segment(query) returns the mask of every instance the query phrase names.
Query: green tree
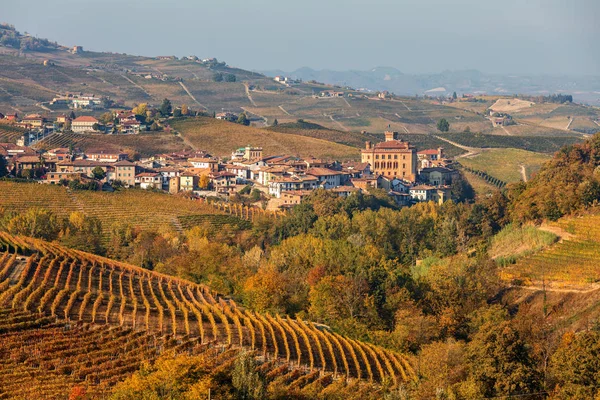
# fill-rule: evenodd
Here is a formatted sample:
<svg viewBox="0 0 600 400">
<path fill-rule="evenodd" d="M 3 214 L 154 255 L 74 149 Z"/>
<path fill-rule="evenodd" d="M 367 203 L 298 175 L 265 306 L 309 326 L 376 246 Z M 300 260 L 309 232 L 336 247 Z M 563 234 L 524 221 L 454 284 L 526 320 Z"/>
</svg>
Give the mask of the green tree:
<svg viewBox="0 0 600 400">
<path fill-rule="evenodd" d="M 452 97 L 455 101 L 457 99 L 457 95 L 456 91 L 454 91 Z"/>
<path fill-rule="evenodd" d="M 98 131 L 100 127 L 101 126 L 97 123 L 94 123 L 92 126 L 92 130 L 94 131 Z"/>
<path fill-rule="evenodd" d="M 104 112 L 99 118 L 100 122 L 101 122 L 106 125 L 112 123 L 114 119 L 113 114 L 110 112 Z"/>
<path fill-rule="evenodd" d="M 104 179 L 106 177 L 106 173 L 103 169 L 102 167 L 98 166 L 92 170 L 92 174 L 95 179 L 100 180 Z"/>
<path fill-rule="evenodd" d="M 558 390 L 560 394 L 557 398 L 597 398 L 598 390 L 600 386 L 600 333 L 593 330 L 591 331 L 586 331 L 575 334 L 570 332 L 564 335 L 560 344 L 557 350 L 553 355 L 550 362 L 550 367 L 551 373 L 558 386 Z"/>
<path fill-rule="evenodd" d="M 520 395 L 537 392 L 540 387 L 539 374 L 537 370 L 529 348 L 517 332 L 507 320 L 496 324 L 492 322 L 486 323 L 482 326 L 467 347 L 467 362 L 469 369 L 469 379 L 476 383 L 485 397 Z"/>
<path fill-rule="evenodd" d="M 2 155 L 0 155 L 0 178 L 5 176 L 8 175 L 7 163 L 6 158 Z"/>
<path fill-rule="evenodd" d="M 278 126 L 278 121 L 276 118 L 273 122 L 272 126 Z"/>
<path fill-rule="evenodd" d="M 60 225 L 55 215 L 48 210 L 39 208 L 32 208 L 27 211 L 11 218 L 6 225 L 8 232 L 17 235 L 21 235 L 50 240 L 55 239 L 60 229 Z"/>
<path fill-rule="evenodd" d="M 182 115 L 182 110 L 180 108 L 176 108 L 173 112 L 173 116 L 176 118 L 178 118 L 182 116 L 183 114 Z"/>
<path fill-rule="evenodd" d="M 247 117 L 245 113 L 241 113 L 238 118 L 236 122 L 239 124 L 247 126 L 250 125 L 250 121 Z"/>
<path fill-rule="evenodd" d="M 165 98 L 162 103 L 159 109 L 160 112 L 163 117 L 167 117 L 171 115 L 172 109 L 172 105 L 170 100 L 166 98 Z"/>
<path fill-rule="evenodd" d="M 250 400 L 257 399 L 264 399 L 266 396 L 266 382 L 264 378 L 257 369 L 258 365 L 254 358 L 251 354 L 244 352 L 236 358 L 232 374 L 232 384 L 236 391 L 238 399 L 246 399 Z"/>
<path fill-rule="evenodd" d="M 440 132 L 448 132 L 450 127 L 450 125 L 448 121 L 445 119 L 443 118 L 438 121 L 437 128 Z"/>
<path fill-rule="evenodd" d="M 226 82 L 236 82 L 236 76 L 233 74 L 226 74 L 224 78 Z"/>
<path fill-rule="evenodd" d="M 213 75 L 213 81 L 218 82 L 222 82 L 224 79 L 223 74 L 219 72 L 218 72 Z"/>
</svg>

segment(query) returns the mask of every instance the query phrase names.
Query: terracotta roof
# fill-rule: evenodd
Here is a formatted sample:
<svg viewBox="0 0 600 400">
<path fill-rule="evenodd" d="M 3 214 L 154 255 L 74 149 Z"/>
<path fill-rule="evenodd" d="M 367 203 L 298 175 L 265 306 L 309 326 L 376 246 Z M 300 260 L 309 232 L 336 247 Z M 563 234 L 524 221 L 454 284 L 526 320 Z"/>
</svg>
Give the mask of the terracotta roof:
<svg viewBox="0 0 600 400">
<path fill-rule="evenodd" d="M 145 172 L 135 175 L 135 177 L 159 177 L 160 175 L 160 173 L 154 172 Z"/>
<path fill-rule="evenodd" d="M 389 140 L 391 141 L 382 142 L 375 144 L 374 147 L 376 149 L 405 149 L 407 150 L 413 147 L 407 142 L 396 140 Z"/>
<path fill-rule="evenodd" d="M 344 172 L 336 171 L 326 168 L 309 168 L 306 172 L 307 174 L 315 176 L 323 176 L 338 175 L 342 175 L 343 173 Z"/>
<path fill-rule="evenodd" d="M 411 188 L 410 189 L 411 191 L 418 190 L 432 190 L 436 189 L 436 187 L 428 185 L 418 185 Z"/>
<path fill-rule="evenodd" d="M 116 166 L 132 166 L 136 165 L 131 162 L 126 160 L 122 160 L 117 162 L 111 163 L 107 164 L 109 165 Z"/>
<path fill-rule="evenodd" d="M 99 121 L 95 118 L 91 116 L 82 116 L 78 117 L 72 121 L 73 123 L 78 122 L 89 122 L 98 123 Z"/>
<path fill-rule="evenodd" d="M 26 155 L 24 156 L 16 157 L 15 160 L 15 162 L 22 163 L 33 163 L 40 162 L 39 157 L 37 156 L 30 155 Z"/>
<path fill-rule="evenodd" d="M 425 150 L 419 151 L 416 153 L 420 154 L 435 155 L 439 154 L 438 153 L 438 150 L 434 149 L 427 149 Z"/>
</svg>

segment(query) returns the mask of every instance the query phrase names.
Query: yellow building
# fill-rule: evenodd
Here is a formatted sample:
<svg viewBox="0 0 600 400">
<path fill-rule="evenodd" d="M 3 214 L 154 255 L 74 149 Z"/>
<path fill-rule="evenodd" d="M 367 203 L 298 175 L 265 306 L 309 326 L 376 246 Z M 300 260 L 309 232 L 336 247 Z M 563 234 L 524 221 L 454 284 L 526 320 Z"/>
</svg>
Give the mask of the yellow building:
<svg viewBox="0 0 600 400">
<path fill-rule="evenodd" d="M 370 164 L 373 174 L 378 175 L 382 175 L 388 178 L 396 178 L 405 180 L 411 182 L 415 182 L 417 177 L 417 153 L 416 148 L 409 143 L 402 140 L 398 140 L 398 133 L 385 131 L 385 142 L 379 143 L 374 145 L 369 141 L 366 142 L 365 149 L 361 150 L 361 162 Z"/>
</svg>

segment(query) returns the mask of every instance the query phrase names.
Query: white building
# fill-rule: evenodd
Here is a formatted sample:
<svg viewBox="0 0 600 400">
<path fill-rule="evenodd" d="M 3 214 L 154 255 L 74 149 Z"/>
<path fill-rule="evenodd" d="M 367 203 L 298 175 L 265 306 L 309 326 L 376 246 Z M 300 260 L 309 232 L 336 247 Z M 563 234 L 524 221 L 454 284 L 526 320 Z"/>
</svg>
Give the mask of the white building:
<svg viewBox="0 0 600 400">
<path fill-rule="evenodd" d="M 93 127 L 94 125 L 100 123 L 97 119 L 91 116 L 80 116 L 72 121 L 71 126 L 71 130 L 76 133 L 94 132 L 95 131 Z"/>
</svg>

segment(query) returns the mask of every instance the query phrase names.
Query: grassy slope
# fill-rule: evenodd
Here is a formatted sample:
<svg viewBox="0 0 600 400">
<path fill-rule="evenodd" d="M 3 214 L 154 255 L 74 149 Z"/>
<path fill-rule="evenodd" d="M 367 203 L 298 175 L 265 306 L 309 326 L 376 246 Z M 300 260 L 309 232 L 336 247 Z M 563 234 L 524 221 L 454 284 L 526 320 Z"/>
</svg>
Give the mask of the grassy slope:
<svg viewBox="0 0 600 400">
<path fill-rule="evenodd" d="M 521 165 L 525 167 L 526 173 L 529 178 L 538 171 L 542 164 L 550 159 L 549 155 L 516 149 L 491 149 L 469 158 L 464 158 L 460 160 L 461 164 L 473 169 L 483 171 L 492 176 L 507 182 L 515 182 L 522 180 L 521 175 Z"/>
<path fill-rule="evenodd" d="M 83 150 L 102 148 L 107 149 L 123 151 L 131 154 L 136 152 L 143 156 L 180 151 L 189 148 L 181 138 L 171 133 L 148 133 L 137 135 L 129 135 L 73 134 L 52 135 L 34 147 L 47 150 L 58 147 L 68 147 L 70 144 Z"/>
<path fill-rule="evenodd" d="M 554 223 L 548 228 L 558 233 L 563 240 L 547 249 L 521 259 L 515 264 L 503 269 L 502 274 L 503 279 L 539 286 L 544 280 L 547 286 L 556 288 L 583 289 L 597 288 L 600 280 L 600 214 L 596 212 L 580 217 L 565 217 Z"/>
<path fill-rule="evenodd" d="M 230 156 L 231 152 L 235 149 L 249 144 L 253 146 L 262 146 L 265 155 L 287 154 L 305 157 L 310 156 L 335 159 L 357 159 L 359 155 L 358 149 L 343 145 L 319 139 L 290 134 L 285 134 L 264 129 L 249 127 L 210 118 L 198 118 L 174 122 L 172 126 L 181 133 L 184 139 L 199 149 L 203 149 L 220 156 Z"/>
</svg>

